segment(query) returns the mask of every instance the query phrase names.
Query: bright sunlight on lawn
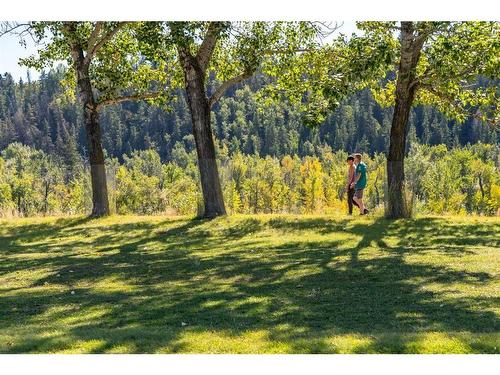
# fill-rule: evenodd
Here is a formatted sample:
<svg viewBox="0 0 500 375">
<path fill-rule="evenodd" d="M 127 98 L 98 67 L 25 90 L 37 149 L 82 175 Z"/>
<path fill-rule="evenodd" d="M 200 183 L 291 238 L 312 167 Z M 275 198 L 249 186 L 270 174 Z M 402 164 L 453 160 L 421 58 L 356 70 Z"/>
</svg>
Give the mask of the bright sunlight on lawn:
<svg viewBox="0 0 500 375">
<path fill-rule="evenodd" d="M 500 271 L 500 220 L 496 218 L 472 217 L 424 217 L 406 221 L 388 221 L 378 218 L 360 218 L 262 215 L 219 218 L 211 221 L 161 217 L 114 217 L 93 220 L 82 218 L 49 218 L 5 220 L 0 222 L 0 353 L 57 352 L 99 353 L 104 352 L 136 353 L 140 352 L 251 353 L 470 353 L 499 353 Z"/>
</svg>

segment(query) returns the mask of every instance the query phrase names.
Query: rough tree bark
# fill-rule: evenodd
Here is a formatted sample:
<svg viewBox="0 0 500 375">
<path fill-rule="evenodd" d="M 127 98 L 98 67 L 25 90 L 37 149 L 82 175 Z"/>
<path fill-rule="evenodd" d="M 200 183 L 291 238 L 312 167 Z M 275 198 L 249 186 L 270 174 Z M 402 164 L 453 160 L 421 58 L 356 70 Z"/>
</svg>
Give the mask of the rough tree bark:
<svg viewBox="0 0 500 375">
<path fill-rule="evenodd" d="M 205 72 L 198 59 L 186 53 L 181 53 L 181 61 L 184 73 L 185 83 L 185 87 L 192 120 L 193 133 L 195 140 L 198 158 L 198 165 L 200 174 L 204 205 L 204 211 L 203 216 L 209 218 L 227 214 L 226 213 L 216 160 L 215 147 L 212 134 L 210 114 L 210 104 L 205 92 Z"/>
<path fill-rule="evenodd" d="M 85 128 L 88 147 L 89 157 L 91 171 L 92 197 L 93 204 L 91 216 L 105 216 L 110 214 L 108 197 L 104 156 L 101 140 L 101 131 L 99 122 L 98 109 L 93 93 L 89 73 L 89 62 L 85 58 L 83 49 L 77 42 L 72 42 L 70 46 L 71 50 L 71 54 L 74 64 L 77 76 L 77 84 L 79 92 L 79 99 L 83 105 L 83 109 Z"/>
<path fill-rule="evenodd" d="M 413 22 L 401 22 L 401 52 L 395 94 L 395 105 L 390 134 L 390 143 L 387 161 L 388 193 L 388 198 L 386 216 L 392 219 L 409 217 L 409 211 L 405 200 L 404 189 L 404 162 L 408 120 L 417 89 L 416 76 L 416 68 L 425 39 L 425 35 L 416 35 L 416 31 Z"/>
<path fill-rule="evenodd" d="M 250 77 L 253 72 L 246 71 L 229 79 L 221 84 L 209 98 L 207 95 L 205 85 L 206 72 L 209 66 L 221 32 L 225 24 L 221 22 L 210 22 L 205 35 L 196 55 L 191 54 L 188 44 L 184 41 L 179 42 L 177 46 L 180 62 L 184 75 L 185 87 L 192 120 L 193 134 L 195 139 L 204 203 L 204 217 L 214 217 L 226 214 L 221 185 L 216 161 L 215 148 L 212 132 L 210 113 L 211 108 L 224 94 L 228 88 Z"/>
<path fill-rule="evenodd" d="M 95 98 L 89 73 L 90 65 L 98 50 L 114 38 L 116 34 L 130 22 L 119 22 L 112 28 L 104 32 L 104 22 L 97 22 L 88 40 L 84 41 L 79 41 L 77 29 L 78 22 L 64 22 L 63 31 L 69 42 L 70 51 L 77 77 L 77 85 L 79 93 L 79 99 L 83 107 L 85 127 L 89 153 L 93 201 L 92 216 L 104 216 L 110 213 L 108 197 L 104 156 L 101 139 L 101 132 L 99 120 L 99 109 L 104 106 L 129 101 L 140 100 L 157 97 L 161 91 L 118 96 L 99 101 Z"/>
</svg>

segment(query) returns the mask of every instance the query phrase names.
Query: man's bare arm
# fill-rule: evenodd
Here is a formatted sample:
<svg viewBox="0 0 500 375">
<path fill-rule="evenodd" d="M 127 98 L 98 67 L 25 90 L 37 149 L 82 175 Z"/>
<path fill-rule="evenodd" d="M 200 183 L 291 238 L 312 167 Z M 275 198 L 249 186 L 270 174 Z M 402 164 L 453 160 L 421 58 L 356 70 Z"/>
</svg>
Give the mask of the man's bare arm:
<svg viewBox="0 0 500 375">
<path fill-rule="evenodd" d="M 347 185 L 349 189 L 350 184 L 353 179 L 353 176 L 355 172 L 353 167 L 351 166 L 348 171 Z"/>
<path fill-rule="evenodd" d="M 355 177 L 354 181 L 352 182 L 351 186 L 353 186 L 357 183 L 361 176 L 361 172 L 358 172 Z"/>
</svg>

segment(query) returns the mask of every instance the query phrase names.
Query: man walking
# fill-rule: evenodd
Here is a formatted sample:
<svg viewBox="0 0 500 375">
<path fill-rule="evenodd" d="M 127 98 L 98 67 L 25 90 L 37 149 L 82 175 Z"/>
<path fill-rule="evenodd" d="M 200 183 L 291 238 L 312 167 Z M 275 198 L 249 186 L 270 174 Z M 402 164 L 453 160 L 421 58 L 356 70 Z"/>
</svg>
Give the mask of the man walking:
<svg viewBox="0 0 500 375">
<path fill-rule="evenodd" d="M 365 207 L 363 201 L 363 192 L 366 187 L 367 180 L 366 173 L 366 167 L 365 163 L 361 161 L 362 157 L 361 154 L 357 153 L 354 156 L 354 161 L 356 165 L 354 181 L 349 186 L 355 189 L 353 201 L 356 202 L 360 210 L 360 215 L 365 215 L 369 212 Z"/>
<path fill-rule="evenodd" d="M 353 205 L 359 206 L 358 205 L 353 199 L 355 191 L 354 187 L 351 187 L 351 185 L 354 181 L 355 175 L 355 171 L 354 156 L 350 155 L 347 158 L 348 169 L 346 190 L 347 194 L 348 209 L 349 215 L 352 215 L 353 207 Z"/>
</svg>

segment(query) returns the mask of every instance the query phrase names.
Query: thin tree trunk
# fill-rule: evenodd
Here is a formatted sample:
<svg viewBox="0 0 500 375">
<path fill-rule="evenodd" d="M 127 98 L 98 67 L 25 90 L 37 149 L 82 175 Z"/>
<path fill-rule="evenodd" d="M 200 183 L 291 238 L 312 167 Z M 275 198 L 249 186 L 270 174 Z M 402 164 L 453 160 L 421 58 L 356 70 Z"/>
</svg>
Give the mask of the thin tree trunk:
<svg viewBox="0 0 500 375">
<path fill-rule="evenodd" d="M 210 114 L 210 105 L 205 93 L 204 78 L 204 73 L 195 58 L 185 57 L 183 65 L 187 97 L 192 119 L 193 132 L 196 145 L 204 204 L 204 217 L 214 217 L 227 214 L 226 213 L 216 160 L 215 147 L 212 134 Z"/>
<path fill-rule="evenodd" d="M 45 185 L 44 202 L 44 215 L 47 215 L 48 209 L 48 197 L 50 186 L 50 182 L 46 182 Z"/>
<path fill-rule="evenodd" d="M 380 203 L 380 195 L 379 190 L 377 186 L 378 181 L 379 177 L 379 175 L 377 172 L 376 178 L 374 182 L 374 186 L 376 195 L 376 206 L 378 207 Z"/>
<path fill-rule="evenodd" d="M 89 67 L 84 62 L 84 57 L 83 50 L 79 45 L 73 44 L 71 47 L 71 53 L 75 66 L 77 74 L 77 83 L 80 96 L 80 100 L 83 105 L 84 119 L 86 135 L 89 152 L 89 158 L 91 171 L 92 197 L 93 204 L 91 216 L 105 216 L 110 214 L 107 187 L 104 159 L 104 155 L 101 142 L 101 133 L 98 112 L 92 90 L 89 74 Z"/>
<path fill-rule="evenodd" d="M 101 143 L 101 139 L 100 126 L 98 120 L 97 110 L 93 107 L 85 117 L 85 124 L 89 153 L 91 171 L 92 193 L 93 201 L 92 216 L 105 216 L 110 214 L 107 187 L 106 174 L 104 160 L 104 155 Z"/>
<path fill-rule="evenodd" d="M 256 182 L 254 190 L 255 191 L 254 204 L 254 214 L 257 214 L 258 212 L 258 179 L 256 179 Z"/>
<path fill-rule="evenodd" d="M 484 191 L 482 178 L 479 174 L 478 179 L 479 185 L 482 199 L 484 200 L 485 195 L 485 191 Z"/>
<path fill-rule="evenodd" d="M 401 54 L 398 72 L 398 77 L 396 85 L 395 100 L 395 105 L 390 134 L 390 143 L 387 161 L 388 193 L 388 198 L 386 216 L 393 219 L 408 217 L 410 212 L 405 201 L 404 186 L 404 162 L 408 120 L 415 95 L 416 87 L 414 83 L 415 75 L 415 68 L 417 64 L 421 49 L 421 45 L 415 43 L 413 22 L 401 22 Z"/>
</svg>

